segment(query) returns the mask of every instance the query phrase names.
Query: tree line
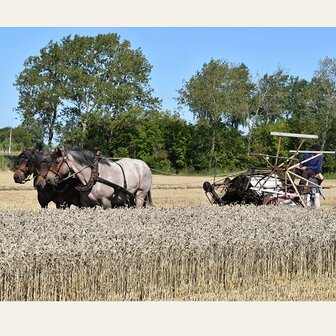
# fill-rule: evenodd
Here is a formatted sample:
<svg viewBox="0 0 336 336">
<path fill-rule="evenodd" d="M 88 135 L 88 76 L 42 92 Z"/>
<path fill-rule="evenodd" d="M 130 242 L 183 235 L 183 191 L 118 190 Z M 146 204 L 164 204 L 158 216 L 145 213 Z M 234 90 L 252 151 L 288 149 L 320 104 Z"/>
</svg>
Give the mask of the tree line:
<svg viewBox="0 0 336 336">
<path fill-rule="evenodd" d="M 206 63 L 178 88 L 176 99 L 179 107 L 189 109 L 195 119 L 193 123 L 185 121 L 177 111 L 162 111 L 160 98 L 155 97 L 149 82 L 152 67 L 140 49 L 132 49 L 129 40 L 121 41 L 119 35 L 111 33 L 93 37 L 83 36 L 68 36 L 57 42 L 51 41 L 36 55 L 25 60 L 23 70 L 18 75 L 14 84 L 20 94 L 16 110 L 22 121 L 20 126 L 12 130 L 12 142 L 15 149 L 26 146 L 52 147 L 56 142 L 68 147 L 76 147 L 94 151 L 100 150 L 107 157 L 137 157 L 148 163 L 150 168 L 178 172 L 202 172 L 216 167 L 224 172 L 245 169 L 247 165 L 262 165 L 260 158 L 255 153 L 275 154 L 276 140 L 269 135 L 271 131 L 296 133 L 317 134 L 323 150 L 334 150 L 336 146 L 336 59 L 329 57 L 320 60 L 313 77 L 310 81 L 293 76 L 280 68 L 271 73 L 253 75 L 244 63 L 232 63 L 225 59 L 212 59 Z M 324 172 L 335 172 L 336 158 L 328 155 L 324 162 Z M 288 138 L 282 142 L 282 154 L 295 147 L 297 139 Z M 0 143 L 8 148 L 8 128 L 0 129 Z"/>
</svg>

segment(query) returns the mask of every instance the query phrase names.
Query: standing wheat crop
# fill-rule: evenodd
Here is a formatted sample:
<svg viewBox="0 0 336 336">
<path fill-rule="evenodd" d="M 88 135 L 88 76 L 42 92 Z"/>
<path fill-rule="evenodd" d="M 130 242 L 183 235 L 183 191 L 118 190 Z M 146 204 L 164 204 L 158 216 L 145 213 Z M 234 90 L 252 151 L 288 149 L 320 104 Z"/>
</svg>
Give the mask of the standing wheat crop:
<svg viewBox="0 0 336 336">
<path fill-rule="evenodd" d="M 307 209 L 283 207 L 228 206 L 224 207 L 200 207 L 141 209 L 82 209 L 21 211 L 5 210 L 0 215 L 0 300 L 148 300 L 335 300 L 336 214 L 332 209 L 315 211 Z"/>
</svg>

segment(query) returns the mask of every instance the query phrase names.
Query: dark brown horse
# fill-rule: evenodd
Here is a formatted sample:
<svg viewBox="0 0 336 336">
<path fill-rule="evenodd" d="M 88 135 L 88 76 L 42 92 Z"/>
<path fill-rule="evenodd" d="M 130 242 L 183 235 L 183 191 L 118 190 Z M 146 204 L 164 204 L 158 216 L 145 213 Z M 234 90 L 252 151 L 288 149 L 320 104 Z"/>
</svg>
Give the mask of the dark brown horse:
<svg viewBox="0 0 336 336">
<path fill-rule="evenodd" d="M 39 204 L 43 208 L 47 208 L 50 202 L 54 202 L 57 208 L 64 208 L 72 206 L 70 205 L 80 206 L 80 201 L 79 192 L 75 189 L 76 183 L 75 179 L 70 179 L 56 187 L 48 186 L 42 190 L 39 187 L 36 183 L 36 178 L 41 170 L 43 170 L 45 164 L 43 159 L 50 155 L 42 152 L 34 148 L 32 149 L 25 148 L 19 155 L 17 159 L 17 163 L 13 177 L 15 182 L 21 184 L 25 183 L 34 177 L 34 186 L 37 191 L 38 196 L 37 196 Z"/>
</svg>

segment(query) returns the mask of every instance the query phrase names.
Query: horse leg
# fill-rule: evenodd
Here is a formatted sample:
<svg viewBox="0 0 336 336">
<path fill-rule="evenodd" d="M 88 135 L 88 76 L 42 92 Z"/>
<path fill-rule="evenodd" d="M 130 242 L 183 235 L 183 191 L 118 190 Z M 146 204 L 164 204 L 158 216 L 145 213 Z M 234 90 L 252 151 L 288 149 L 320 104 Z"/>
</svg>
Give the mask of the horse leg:
<svg viewBox="0 0 336 336">
<path fill-rule="evenodd" d="M 146 193 L 142 191 L 136 193 L 135 198 L 135 206 L 138 207 L 142 207 L 146 208 L 148 204 L 148 206 L 150 206 L 155 207 L 152 200 L 151 194 L 151 190 L 150 190 Z"/>
<path fill-rule="evenodd" d="M 140 208 L 145 206 L 145 201 L 147 197 L 147 193 L 146 193 L 142 190 L 138 190 L 135 194 L 135 204 L 136 208 Z"/>
<path fill-rule="evenodd" d="M 150 207 L 151 206 L 155 207 L 152 200 L 151 194 L 151 190 L 149 190 L 147 194 L 145 199 L 145 203 L 144 205 L 146 208 L 147 203 Z"/>
<path fill-rule="evenodd" d="M 50 201 L 41 193 L 38 192 L 38 201 L 42 209 L 43 208 L 48 208 L 48 205 Z"/>
<path fill-rule="evenodd" d="M 69 203 L 65 201 L 63 202 L 57 202 L 56 204 L 56 208 L 59 209 L 65 210 L 66 208 L 70 208 L 71 203 L 70 205 Z"/>
<path fill-rule="evenodd" d="M 111 200 L 109 198 L 103 197 L 101 201 L 101 206 L 102 204 L 103 209 L 109 209 L 113 207 Z"/>
</svg>

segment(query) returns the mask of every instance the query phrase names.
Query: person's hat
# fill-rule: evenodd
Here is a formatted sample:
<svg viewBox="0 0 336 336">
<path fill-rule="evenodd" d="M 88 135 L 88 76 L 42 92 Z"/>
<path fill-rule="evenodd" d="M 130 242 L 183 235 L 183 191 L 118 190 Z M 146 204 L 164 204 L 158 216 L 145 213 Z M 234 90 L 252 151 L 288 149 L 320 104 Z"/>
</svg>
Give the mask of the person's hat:
<svg viewBox="0 0 336 336">
<path fill-rule="evenodd" d="M 320 145 L 316 144 L 313 144 L 310 149 L 313 151 L 320 151 L 321 149 Z"/>
</svg>

